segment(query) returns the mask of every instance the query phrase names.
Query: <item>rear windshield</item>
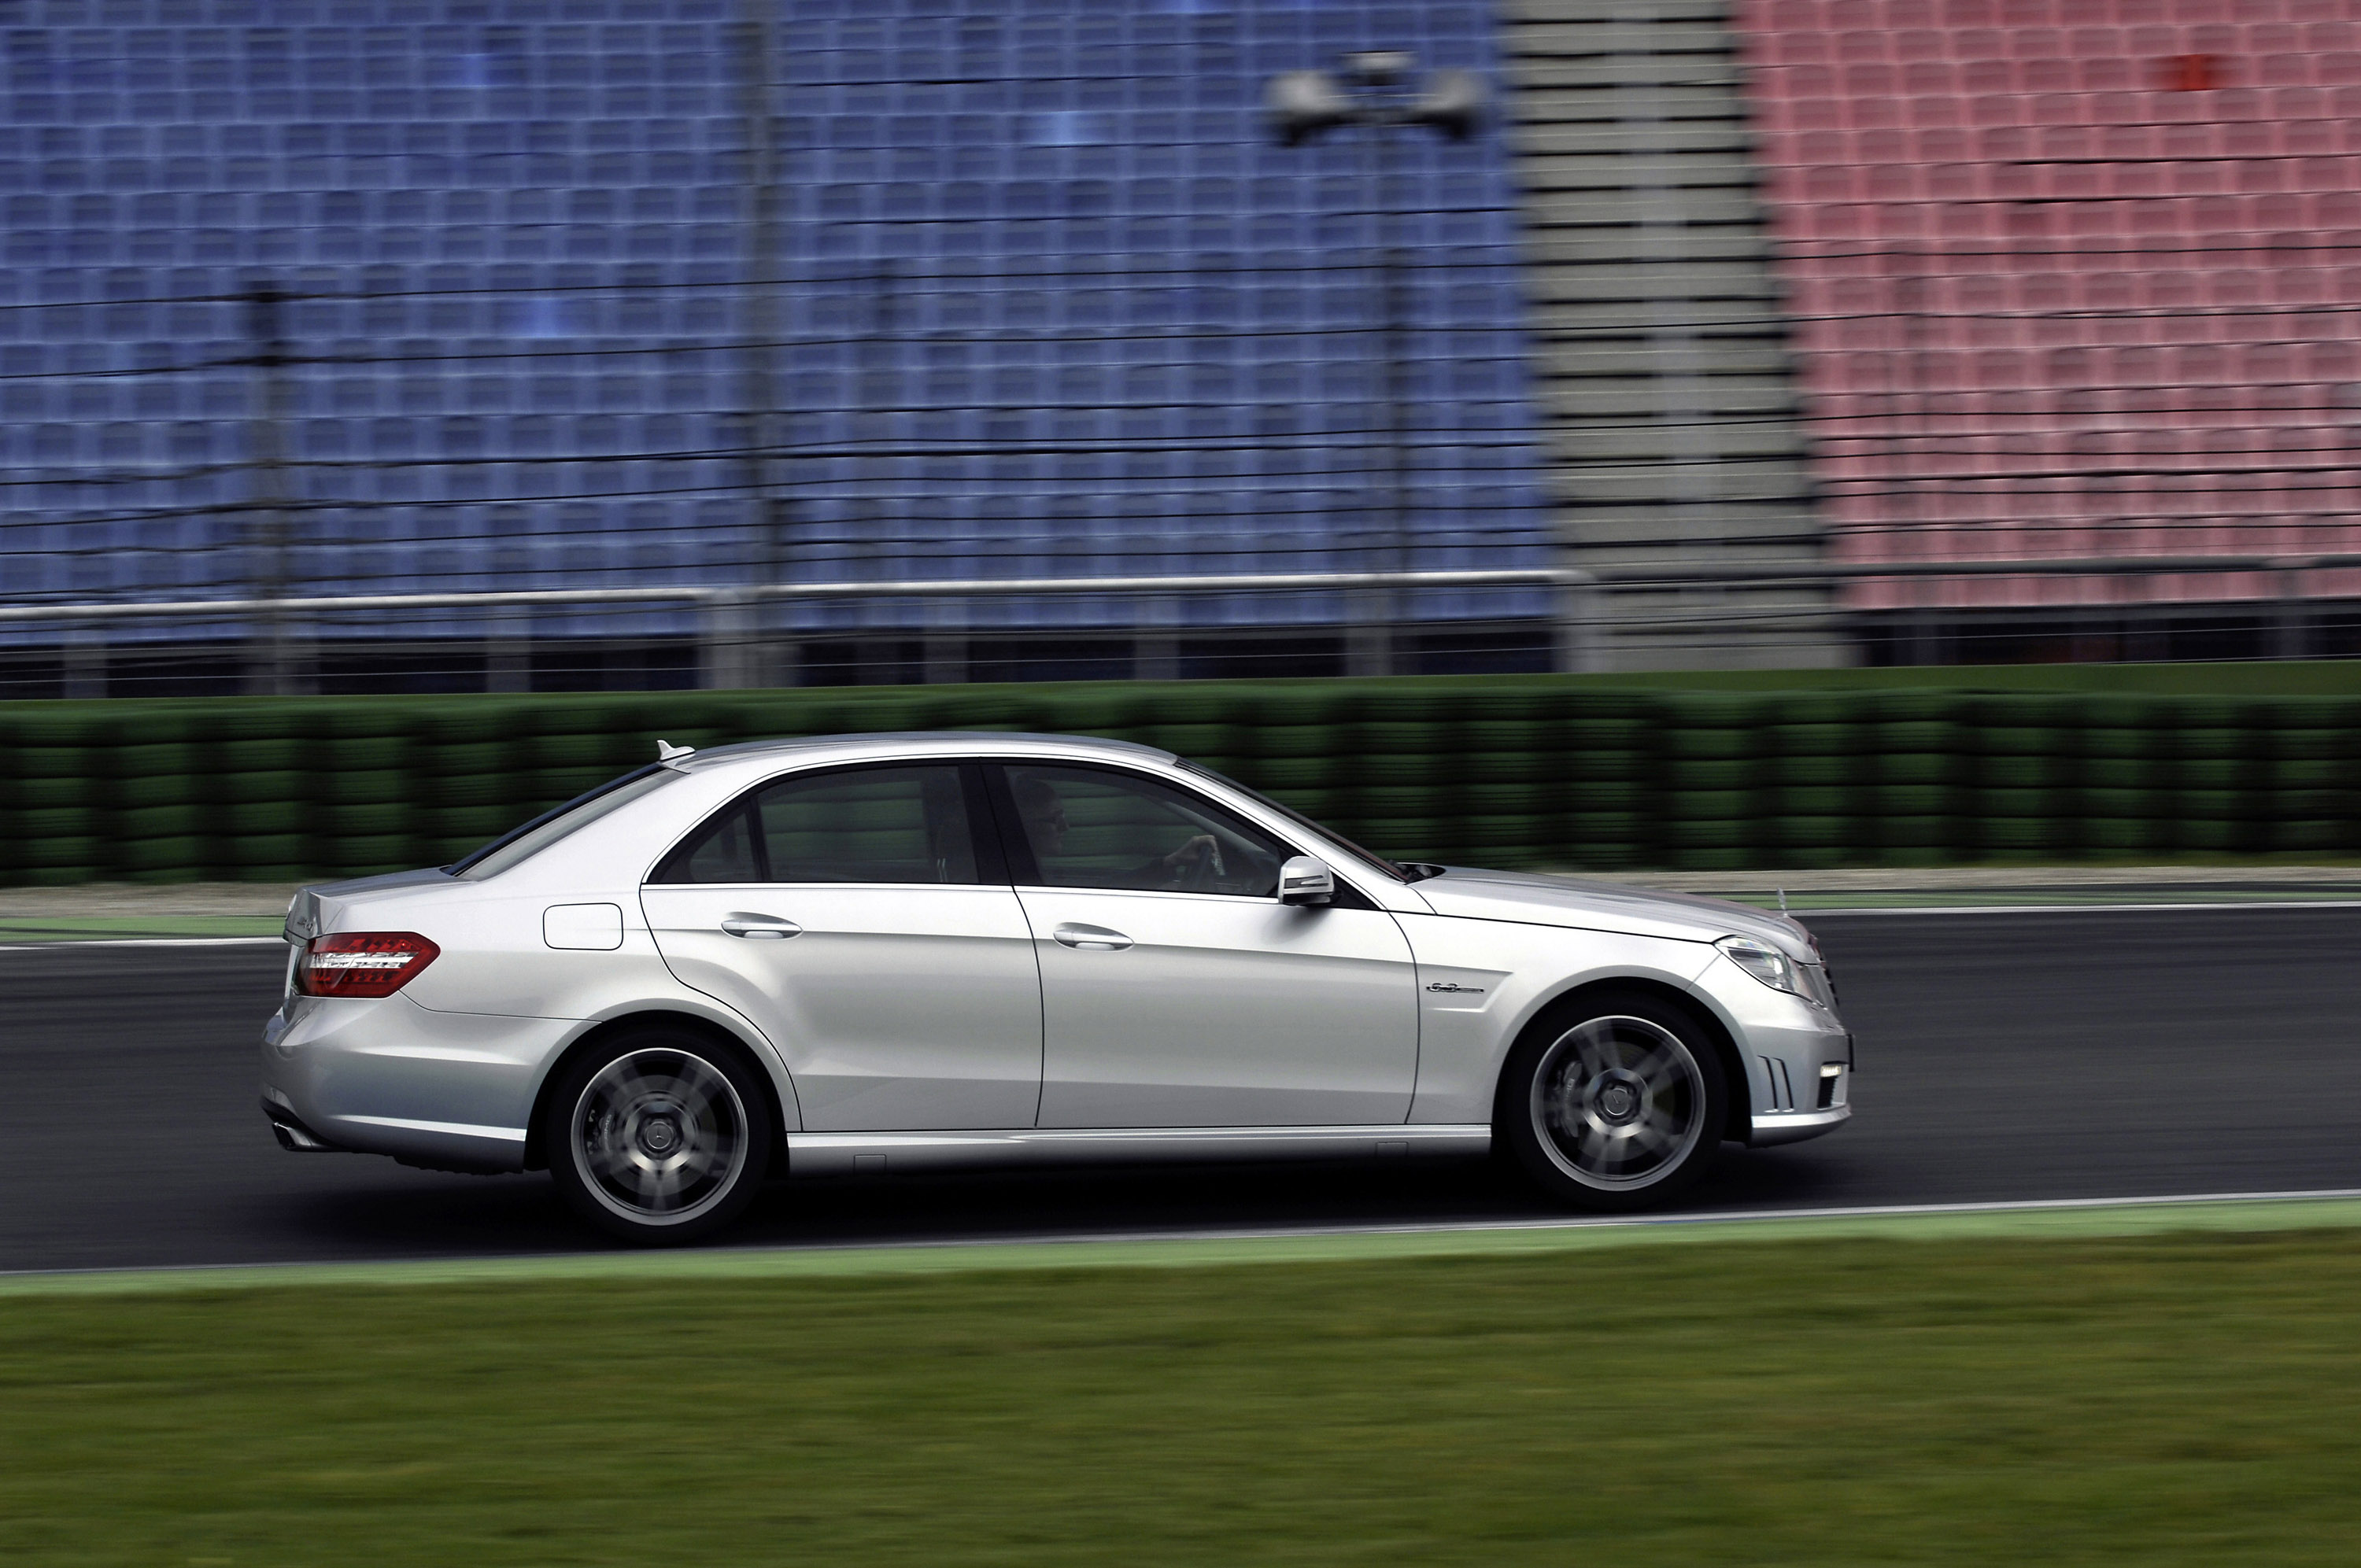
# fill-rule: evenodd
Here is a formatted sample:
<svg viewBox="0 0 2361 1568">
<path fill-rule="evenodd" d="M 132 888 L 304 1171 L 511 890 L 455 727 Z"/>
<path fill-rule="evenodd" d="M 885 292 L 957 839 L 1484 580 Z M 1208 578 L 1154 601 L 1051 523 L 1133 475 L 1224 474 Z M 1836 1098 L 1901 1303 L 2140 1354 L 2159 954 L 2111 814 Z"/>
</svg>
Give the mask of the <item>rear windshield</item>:
<svg viewBox="0 0 2361 1568">
<path fill-rule="evenodd" d="M 683 776 L 679 772 L 654 762 L 602 784 L 520 826 L 445 869 L 451 874 L 467 880 L 488 880 L 520 863 L 580 828 Z"/>
</svg>

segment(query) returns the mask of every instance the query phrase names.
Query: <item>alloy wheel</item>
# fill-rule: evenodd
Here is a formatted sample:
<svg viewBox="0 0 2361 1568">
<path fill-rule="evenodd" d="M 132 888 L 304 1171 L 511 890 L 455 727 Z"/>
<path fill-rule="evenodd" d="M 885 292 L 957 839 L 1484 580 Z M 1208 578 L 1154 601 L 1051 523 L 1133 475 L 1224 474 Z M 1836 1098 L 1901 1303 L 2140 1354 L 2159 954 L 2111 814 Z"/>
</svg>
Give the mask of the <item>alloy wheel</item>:
<svg viewBox="0 0 2361 1568">
<path fill-rule="evenodd" d="M 675 1226 L 696 1219 L 721 1202 L 745 1174 L 750 1143 L 747 1107 L 730 1078 L 712 1063 L 686 1050 L 645 1048 L 621 1055 L 591 1077 L 579 1096 L 571 1121 L 571 1156 L 585 1188 L 601 1205 L 637 1225 Z"/>
<path fill-rule="evenodd" d="M 1605 1016 L 1587 1020 L 1561 1035 L 1545 1052 L 1532 1080 L 1530 1112 L 1540 1149 L 1565 1176 L 1584 1186 L 1604 1190 L 1642 1189 L 1679 1168 L 1705 1133 L 1708 1102 L 1702 1069 L 1687 1044 L 1657 1022 L 1631 1016 Z"/>
</svg>

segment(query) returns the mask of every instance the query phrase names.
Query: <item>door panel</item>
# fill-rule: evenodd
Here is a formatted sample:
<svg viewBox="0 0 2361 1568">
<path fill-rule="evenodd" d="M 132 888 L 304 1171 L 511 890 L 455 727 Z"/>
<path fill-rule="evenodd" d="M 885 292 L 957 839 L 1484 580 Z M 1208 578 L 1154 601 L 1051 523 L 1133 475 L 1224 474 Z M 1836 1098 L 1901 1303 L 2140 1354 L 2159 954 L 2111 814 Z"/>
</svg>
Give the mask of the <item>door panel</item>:
<svg viewBox="0 0 2361 1568">
<path fill-rule="evenodd" d="M 788 1060 L 807 1131 L 869 1131 L 1001 1128 L 1033 1126 L 1038 1099 L 1042 1045 L 1039 981 L 1029 930 L 1016 895 L 1006 887 L 925 884 L 895 886 L 750 883 L 731 886 L 645 886 L 642 899 L 658 947 L 675 976 L 747 1014 L 773 1039 Z M 761 934 L 773 921 L 801 928 L 790 937 Z M 729 935 L 725 921 L 751 933 Z"/>
<path fill-rule="evenodd" d="M 1407 1116 L 1417 1068 L 1416 995 L 1410 948 L 1392 918 L 1380 911 L 1284 906 L 1273 899 L 1112 890 L 1021 888 L 1018 894 L 1037 938 L 1044 1005 L 1043 1127 L 1273 1126 L 1401 1123 Z"/>
<path fill-rule="evenodd" d="M 1041 1037 L 1038 970 L 1022 909 L 1002 876 L 996 841 L 975 834 L 974 822 L 990 820 L 980 769 L 953 763 L 897 763 L 793 772 L 750 790 L 693 833 L 659 867 L 642 896 L 659 948 L 682 981 L 727 1002 L 757 1023 L 786 1057 L 808 1131 L 912 1131 L 1031 1126 L 1038 1105 Z"/>
</svg>

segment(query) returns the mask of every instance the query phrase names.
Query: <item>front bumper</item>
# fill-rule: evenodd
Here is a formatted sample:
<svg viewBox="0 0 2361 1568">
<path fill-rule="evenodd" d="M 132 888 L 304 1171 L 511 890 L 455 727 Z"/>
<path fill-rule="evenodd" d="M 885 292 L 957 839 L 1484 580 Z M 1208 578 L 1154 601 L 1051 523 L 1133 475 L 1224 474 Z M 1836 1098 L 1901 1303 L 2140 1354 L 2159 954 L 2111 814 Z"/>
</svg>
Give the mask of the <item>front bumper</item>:
<svg viewBox="0 0 2361 1568">
<path fill-rule="evenodd" d="M 283 1147 L 303 1150 L 307 1142 L 329 1148 L 373 1153 L 444 1168 L 492 1171 L 522 1169 L 533 1097 L 548 1066 L 580 1024 L 573 1020 L 432 1012 L 398 994 L 380 1001 L 293 996 L 266 1025 L 261 1051 L 261 1098 Z"/>
<path fill-rule="evenodd" d="M 1748 1146 L 1763 1147 L 1802 1141 L 1831 1132 L 1850 1119 L 1852 1113 L 1850 1104 L 1841 1104 L 1827 1110 L 1756 1114 L 1752 1117 Z"/>
<path fill-rule="evenodd" d="M 1748 1113 L 1744 1135 L 1748 1146 L 1763 1147 L 1804 1141 L 1833 1131 L 1850 1119 L 1850 1091 L 1854 1055 L 1852 1037 L 1833 1010 L 1762 983 L 1724 957 L 1708 968 L 1699 980 L 1723 1010 L 1741 1058 Z"/>
</svg>

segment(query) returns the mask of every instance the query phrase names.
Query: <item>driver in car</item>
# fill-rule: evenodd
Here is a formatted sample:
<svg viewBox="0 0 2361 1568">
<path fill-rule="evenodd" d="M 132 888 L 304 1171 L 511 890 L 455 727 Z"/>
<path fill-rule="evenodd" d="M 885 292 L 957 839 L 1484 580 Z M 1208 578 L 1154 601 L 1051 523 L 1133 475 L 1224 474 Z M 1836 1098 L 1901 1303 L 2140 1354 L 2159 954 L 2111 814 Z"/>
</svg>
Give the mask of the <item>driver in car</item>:
<svg viewBox="0 0 2361 1568">
<path fill-rule="evenodd" d="M 1208 874 L 1218 877 L 1226 874 L 1219 842 L 1212 834 L 1198 833 L 1167 854 L 1111 873 L 1120 885 L 1149 890 L 1189 886 Z M 1049 782 L 1035 777 L 1016 780 L 1016 805 L 1036 855 L 1044 858 L 1060 853 L 1069 822 L 1062 800 Z"/>
</svg>

